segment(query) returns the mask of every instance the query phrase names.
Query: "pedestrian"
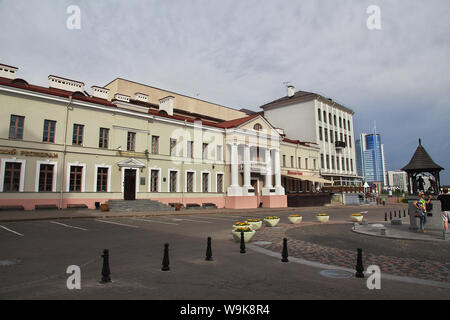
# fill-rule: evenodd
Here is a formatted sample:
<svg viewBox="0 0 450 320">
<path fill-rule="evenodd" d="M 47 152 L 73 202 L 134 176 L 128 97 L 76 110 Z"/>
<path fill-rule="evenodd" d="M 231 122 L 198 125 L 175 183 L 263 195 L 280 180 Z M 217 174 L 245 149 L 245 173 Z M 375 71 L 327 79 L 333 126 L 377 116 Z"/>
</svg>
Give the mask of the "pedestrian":
<svg viewBox="0 0 450 320">
<path fill-rule="evenodd" d="M 419 199 L 413 203 L 416 208 L 416 211 L 415 216 L 420 218 L 420 231 L 424 233 L 425 233 L 425 225 L 427 221 L 427 214 L 426 205 L 430 203 L 432 198 L 431 194 L 426 202 L 425 197 L 424 191 L 419 193 Z"/>
<path fill-rule="evenodd" d="M 383 206 L 385 206 L 386 200 L 384 196 L 382 199 Z"/>
<path fill-rule="evenodd" d="M 446 233 L 448 230 L 448 223 L 450 219 L 450 194 L 448 193 L 448 189 L 449 188 L 445 187 L 443 189 L 443 193 L 438 196 L 437 199 L 440 200 L 441 204 L 442 217 L 444 225 L 444 229 Z"/>
</svg>

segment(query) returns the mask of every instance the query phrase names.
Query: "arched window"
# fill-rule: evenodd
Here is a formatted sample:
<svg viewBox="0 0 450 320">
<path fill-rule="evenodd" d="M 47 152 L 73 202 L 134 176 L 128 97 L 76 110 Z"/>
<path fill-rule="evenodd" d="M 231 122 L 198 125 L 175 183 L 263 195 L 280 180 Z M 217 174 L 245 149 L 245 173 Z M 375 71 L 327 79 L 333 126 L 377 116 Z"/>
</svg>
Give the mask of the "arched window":
<svg viewBox="0 0 450 320">
<path fill-rule="evenodd" d="M 262 125 L 258 123 L 254 125 L 253 129 L 257 131 L 261 131 L 263 127 L 262 126 Z"/>
</svg>

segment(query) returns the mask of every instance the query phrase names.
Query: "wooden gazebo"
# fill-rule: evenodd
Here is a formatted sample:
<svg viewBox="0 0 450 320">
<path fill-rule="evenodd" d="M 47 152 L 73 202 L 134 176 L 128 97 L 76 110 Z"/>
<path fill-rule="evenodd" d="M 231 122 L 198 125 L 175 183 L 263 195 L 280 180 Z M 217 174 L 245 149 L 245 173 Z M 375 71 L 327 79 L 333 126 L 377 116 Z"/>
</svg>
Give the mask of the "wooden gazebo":
<svg viewBox="0 0 450 320">
<path fill-rule="evenodd" d="M 421 143 L 421 139 L 419 139 L 419 144 L 413 156 L 410 161 L 406 166 L 401 169 L 407 173 L 409 186 L 408 187 L 409 193 L 415 194 L 421 191 L 423 191 L 429 194 L 439 194 L 440 187 L 440 183 L 439 172 L 445 169 L 440 166 L 434 162 L 422 145 Z M 420 175 L 419 177 L 417 176 L 422 173 L 430 173 L 434 178 L 433 182 L 430 178 L 431 186 L 426 190 L 424 190 L 424 185 L 423 180 Z"/>
</svg>

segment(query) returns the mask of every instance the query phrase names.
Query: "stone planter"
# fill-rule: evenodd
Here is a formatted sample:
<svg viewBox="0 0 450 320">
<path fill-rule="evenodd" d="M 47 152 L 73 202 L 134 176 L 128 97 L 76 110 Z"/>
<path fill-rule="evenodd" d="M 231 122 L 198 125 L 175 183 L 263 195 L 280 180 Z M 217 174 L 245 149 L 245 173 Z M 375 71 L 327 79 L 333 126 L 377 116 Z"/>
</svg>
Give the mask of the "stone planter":
<svg viewBox="0 0 450 320">
<path fill-rule="evenodd" d="M 250 242 L 253 236 L 255 235 L 256 231 L 253 230 L 249 232 L 243 232 L 244 234 L 244 242 L 246 243 Z M 240 242 L 241 240 L 241 232 L 237 232 L 233 230 L 232 232 L 233 238 L 236 242 Z"/>
<path fill-rule="evenodd" d="M 358 216 L 352 215 L 350 217 L 351 221 L 356 222 L 361 222 L 363 220 L 363 216 L 362 215 Z"/>
<path fill-rule="evenodd" d="M 265 225 L 269 227 L 273 227 L 277 225 L 279 223 L 280 219 L 279 218 L 277 219 L 264 219 Z"/>
<path fill-rule="evenodd" d="M 316 216 L 317 221 L 322 222 L 320 223 L 325 223 L 329 221 L 329 217 L 328 215 L 326 216 Z"/>
<path fill-rule="evenodd" d="M 101 206 L 100 207 L 101 211 L 108 211 L 109 209 L 109 208 L 108 204 L 104 203 L 99 205 Z"/>
<path fill-rule="evenodd" d="M 249 224 L 251 229 L 257 231 L 255 230 L 259 230 L 262 226 L 262 221 L 254 222 L 248 221 Z"/>
<path fill-rule="evenodd" d="M 293 217 L 289 216 L 288 219 L 290 223 L 294 224 L 298 224 L 302 222 L 302 218 L 301 216 L 299 217 Z"/>
</svg>

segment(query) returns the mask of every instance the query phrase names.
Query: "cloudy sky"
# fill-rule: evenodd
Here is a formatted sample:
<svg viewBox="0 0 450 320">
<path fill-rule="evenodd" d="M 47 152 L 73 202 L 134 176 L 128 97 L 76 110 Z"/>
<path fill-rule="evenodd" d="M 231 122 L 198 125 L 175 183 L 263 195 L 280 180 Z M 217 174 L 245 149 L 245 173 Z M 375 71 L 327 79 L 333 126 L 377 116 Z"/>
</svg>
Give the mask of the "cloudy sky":
<svg viewBox="0 0 450 320">
<path fill-rule="evenodd" d="M 105 85 L 118 76 L 231 107 L 258 110 L 260 105 L 286 95 L 284 83 L 288 81 L 299 90 L 312 91 L 326 96 L 355 110 L 355 133 L 372 132 L 375 123 L 384 143 L 388 170 L 398 169 L 407 164 L 416 148 L 420 136 L 424 146 L 436 162 L 448 170 L 441 173 L 442 183 L 450 184 L 450 3 L 446 0 L 255 0 L 173 0 L 169 1 L 75 0 L 0 0 L 0 62 L 19 67 L 19 76 L 34 84 L 46 86 L 49 73 L 85 82 L 87 89 L 92 85 Z M 366 9 L 372 4 L 380 8 L 381 30 L 368 30 Z M 66 12 L 69 5 L 77 5 L 81 11 L 80 29 L 67 29 L 67 21 L 72 16 Z"/>
</svg>

